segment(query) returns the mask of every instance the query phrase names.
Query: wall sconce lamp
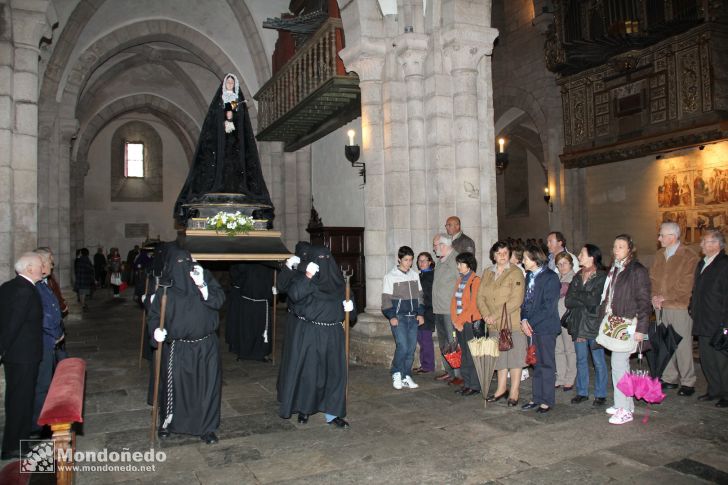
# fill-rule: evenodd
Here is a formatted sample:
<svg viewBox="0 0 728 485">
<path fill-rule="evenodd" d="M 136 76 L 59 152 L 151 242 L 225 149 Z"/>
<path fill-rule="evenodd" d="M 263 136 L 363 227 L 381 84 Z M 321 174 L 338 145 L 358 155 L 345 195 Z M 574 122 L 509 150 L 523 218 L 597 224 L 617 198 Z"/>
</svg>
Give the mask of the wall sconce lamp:
<svg viewBox="0 0 728 485">
<path fill-rule="evenodd" d="M 549 212 L 553 212 L 553 204 L 550 202 L 551 198 L 550 190 L 548 186 L 548 185 L 544 187 L 544 197 L 543 195 L 544 200 L 547 205 Z"/>
<path fill-rule="evenodd" d="M 363 184 L 367 183 L 366 182 L 366 173 L 365 162 L 358 162 L 360 155 L 360 146 L 354 143 L 355 137 L 355 130 L 348 130 L 347 134 L 349 140 L 349 144 L 345 146 L 345 155 L 347 159 L 351 164 L 355 168 L 359 168 L 359 175 L 363 177 Z"/>
<path fill-rule="evenodd" d="M 496 159 L 495 163 L 496 167 L 496 173 L 500 175 L 504 172 L 507 167 L 509 161 L 508 158 L 508 154 L 504 152 L 505 138 L 499 138 L 498 141 L 499 146 L 499 150 L 496 154 Z"/>
</svg>

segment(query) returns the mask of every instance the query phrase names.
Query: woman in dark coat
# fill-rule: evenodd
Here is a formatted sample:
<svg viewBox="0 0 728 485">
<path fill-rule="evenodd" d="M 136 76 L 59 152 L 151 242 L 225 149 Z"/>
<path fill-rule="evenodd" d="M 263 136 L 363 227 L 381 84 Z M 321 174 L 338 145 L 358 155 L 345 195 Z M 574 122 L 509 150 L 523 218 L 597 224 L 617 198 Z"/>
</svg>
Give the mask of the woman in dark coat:
<svg viewBox="0 0 728 485">
<path fill-rule="evenodd" d="M 649 322 L 652 311 L 651 294 L 651 284 L 648 271 L 636 258 L 636 249 L 630 236 L 626 234 L 616 236 L 613 248 L 614 261 L 606 280 L 598 320 L 600 324 L 607 314 L 628 319 L 636 318 L 636 329 L 634 335 L 634 342 L 641 343 L 648 331 Z M 623 375 L 630 370 L 629 358 L 633 352 L 612 351 L 611 359 L 612 377 L 614 389 L 614 405 L 606 410 L 610 416 L 609 423 L 618 425 L 627 423 L 633 420 L 634 403 L 632 398 L 625 395 L 617 386 Z M 642 350 L 646 350 L 646 343 L 642 345 Z"/>
<path fill-rule="evenodd" d="M 74 267 L 74 277 L 75 275 L 74 287 L 76 290 L 83 310 L 87 310 L 86 297 L 90 296 L 93 287 L 95 283 L 95 274 L 93 265 L 89 258 L 89 252 L 87 248 L 81 248 L 79 257 L 76 259 Z"/>
<path fill-rule="evenodd" d="M 607 274 L 603 269 L 601 250 L 596 246 L 591 244 L 585 244 L 578 256 L 581 269 L 572 280 L 565 298 L 565 307 L 571 311 L 567 324 L 567 329 L 574 341 L 577 361 L 576 395 L 571 401 L 574 405 L 589 399 L 589 375 L 588 354 L 591 353 L 595 371 L 595 397 L 593 405 L 598 406 L 604 405 L 606 401 L 608 377 L 604 349 L 596 343 L 599 323 L 598 317 L 600 301 Z"/>
<path fill-rule="evenodd" d="M 527 410 L 538 408 L 536 412 L 543 413 L 548 412 L 555 404 L 555 371 L 556 367 L 555 356 L 556 337 L 562 331 L 558 314 L 558 304 L 561 286 L 558 275 L 547 267 L 548 260 L 541 248 L 535 245 L 530 245 L 525 249 L 523 262 L 527 273 L 525 285 L 526 289 L 524 301 L 521 307 L 521 328 L 526 336 L 531 337 L 536 347 L 536 358 L 537 362 L 534 366 L 532 400 L 521 408 Z"/>
<path fill-rule="evenodd" d="M 345 285 L 341 270 L 328 249 L 322 246 L 311 246 L 310 251 L 310 262 L 305 267 L 305 273 L 297 270 L 292 276 L 287 289 L 290 311 L 296 319 L 296 329 L 289 344 L 290 350 L 280 372 L 279 415 L 286 420 L 294 413 L 298 413 L 298 421 L 306 424 L 309 415 L 319 412 L 325 413 L 327 422 L 340 428 L 349 427 L 348 423 L 343 419 L 346 415 L 346 365 L 343 321 L 345 305 L 353 309 L 351 302 L 345 302 Z"/>
<path fill-rule="evenodd" d="M 218 442 L 215 432 L 220 423 L 221 383 L 221 369 L 217 333 L 219 323 L 218 311 L 223 305 L 225 297 L 224 291 L 211 274 L 194 263 L 189 252 L 174 245 L 169 245 L 166 250 L 166 261 L 162 278 L 149 308 L 148 325 L 156 341 L 163 340 L 162 367 L 160 393 L 160 423 L 159 436 L 165 439 L 171 432 L 199 436 L 207 445 Z M 160 322 L 161 302 L 166 287 L 167 298 L 164 331 L 159 330 Z"/>
<path fill-rule="evenodd" d="M 435 370 L 434 347 L 432 336 L 435 329 L 434 318 L 432 303 L 432 288 L 434 280 L 434 268 L 435 264 L 432 257 L 429 252 L 421 252 L 417 258 L 417 264 L 420 271 L 419 278 L 422 289 L 423 303 L 425 309 L 424 320 L 424 324 L 418 327 L 417 343 L 420 349 L 419 358 L 421 366 L 413 370 L 414 374 L 429 373 Z"/>
</svg>

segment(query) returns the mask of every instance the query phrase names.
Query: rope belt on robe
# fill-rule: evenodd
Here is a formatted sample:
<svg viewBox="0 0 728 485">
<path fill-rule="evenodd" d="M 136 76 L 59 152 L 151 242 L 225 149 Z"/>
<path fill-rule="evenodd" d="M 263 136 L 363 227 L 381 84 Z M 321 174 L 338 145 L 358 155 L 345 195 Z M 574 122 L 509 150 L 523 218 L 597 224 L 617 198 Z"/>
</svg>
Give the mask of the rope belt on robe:
<svg viewBox="0 0 728 485">
<path fill-rule="evenodd" d="M 264 343 L 268 343 L 268 339 L 269 317 L 269 301 L 266 299 L 254 299 L 243 295 L 242 298 L 252 302 L 259 303 L 265 303 L 266 317 L 265 322 L 265 328 L 263 333 Z M 235 287 L 238 288 L 240 287 Z"/>
<path fill-rule="evenodd" d="M 343 328 L 343 321 L 335 322 L 320 322 L 307 319 L 293 312 L 290 308 L 287 310 L 299 319 L 308 322 L 321 326 L 332 326 L 341 325 Z"/>
<path fill-rule="evenodd" d="M 166 429 L 171 422 L 173 417 L 173 401 L 174 397 L 173 386 L 173 371 L 174 351 L 176 342 L 193 343 L 198 343 L 210 337 L 214 333 L 210 333 L 198 339 L 175 339 L 171 341 L 170 348 L 170 353 L 168 361 L 167 378 L 167 397 L 165 419 L 162 425 L 162 429 Z"/>
</svg>

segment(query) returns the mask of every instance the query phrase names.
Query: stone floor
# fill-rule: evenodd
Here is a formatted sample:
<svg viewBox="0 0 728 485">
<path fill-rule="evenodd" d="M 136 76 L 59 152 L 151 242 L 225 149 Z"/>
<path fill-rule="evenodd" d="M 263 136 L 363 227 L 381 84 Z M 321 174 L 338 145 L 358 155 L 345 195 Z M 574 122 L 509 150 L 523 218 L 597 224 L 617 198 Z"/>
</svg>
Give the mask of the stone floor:
<svg viewBox="0 0 728 485">
<path fill-rule="evenodd" d="M 321 416 L 313 416 L 307 425 L 278 418 L 275 391 L 277 366 L 258 362 L 237 362 L 233 355 L 223 350 L 222 422 L 217 445 L 207 446 L 194 437 L 176 437 L 155 446 L 166 453 L 166 461 L 156 463 L 154 471 L 78 472 L 76 484 L 246 484 L 291 483 L 316 484 L 379 483 L 413 484 L 510 483 L 643 483 L 728 483 L 728 461 L 725 457 L 728 411 L 671 393 L 662 405 L 653 407 L 646 425 L 639 420 L 624 426 L 609 426 L 604 410 L 593 408 L 589 402 L 571 406 L 568 401 L 574 394 L 557 391 L 558 404 L 550 414 L 541 415 L 495 403 L 484 409 L 482 396 L 460 397 L 448 386 L 429 377 L 418 377 L 419 389 L 394 391 L 386 368 L 351 367 L 348 415 L 350 430 L 331 429 Z M 140 312 L 130 300 L 112 301 L 99 293 L 81 320 L 68 323 L 68 351 L 88 361 L 84 424 L 77 438 L 78 450 L 143 451 L 149 450 L 150 408 L 146 403 L 147 367 L 138 368 Z M 521 396 L 530 396 L 530 379 L 522 383 Z M 638 404 L 638 416 L 645 415 L 645 404 Z M 699 394 L 706 387 L 702 381 L 698 385 Z"/>
</svg>

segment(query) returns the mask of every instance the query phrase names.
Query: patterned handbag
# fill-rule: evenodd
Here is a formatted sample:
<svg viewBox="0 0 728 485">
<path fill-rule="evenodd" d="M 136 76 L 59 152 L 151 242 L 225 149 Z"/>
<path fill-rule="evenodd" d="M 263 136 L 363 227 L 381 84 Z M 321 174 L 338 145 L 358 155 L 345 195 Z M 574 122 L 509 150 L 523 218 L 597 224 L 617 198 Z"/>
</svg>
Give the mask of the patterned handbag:
<svg viewBox="0 0 728 485">
<path fill-rule="evenodd" d="M 596 341 L 605 348 L 614 352 L 625 352 L 634 353 L 637 349 L 637 343 L 634 338 L 637 324 L 637 316 L 630 319 L 607 313 L 600 324 L 598 334 Z"/>
<path fill-rule="evenodd" d="M 506 305 L 504 302 L 501 318 L 501 328 L 499 332 L 499 346 L 498 344 L 499 351 L 503 352 L 511 350 L 513 346 L 511 327 L 511 322 L 510 315 L 508 314 Z"/>
</svg>

